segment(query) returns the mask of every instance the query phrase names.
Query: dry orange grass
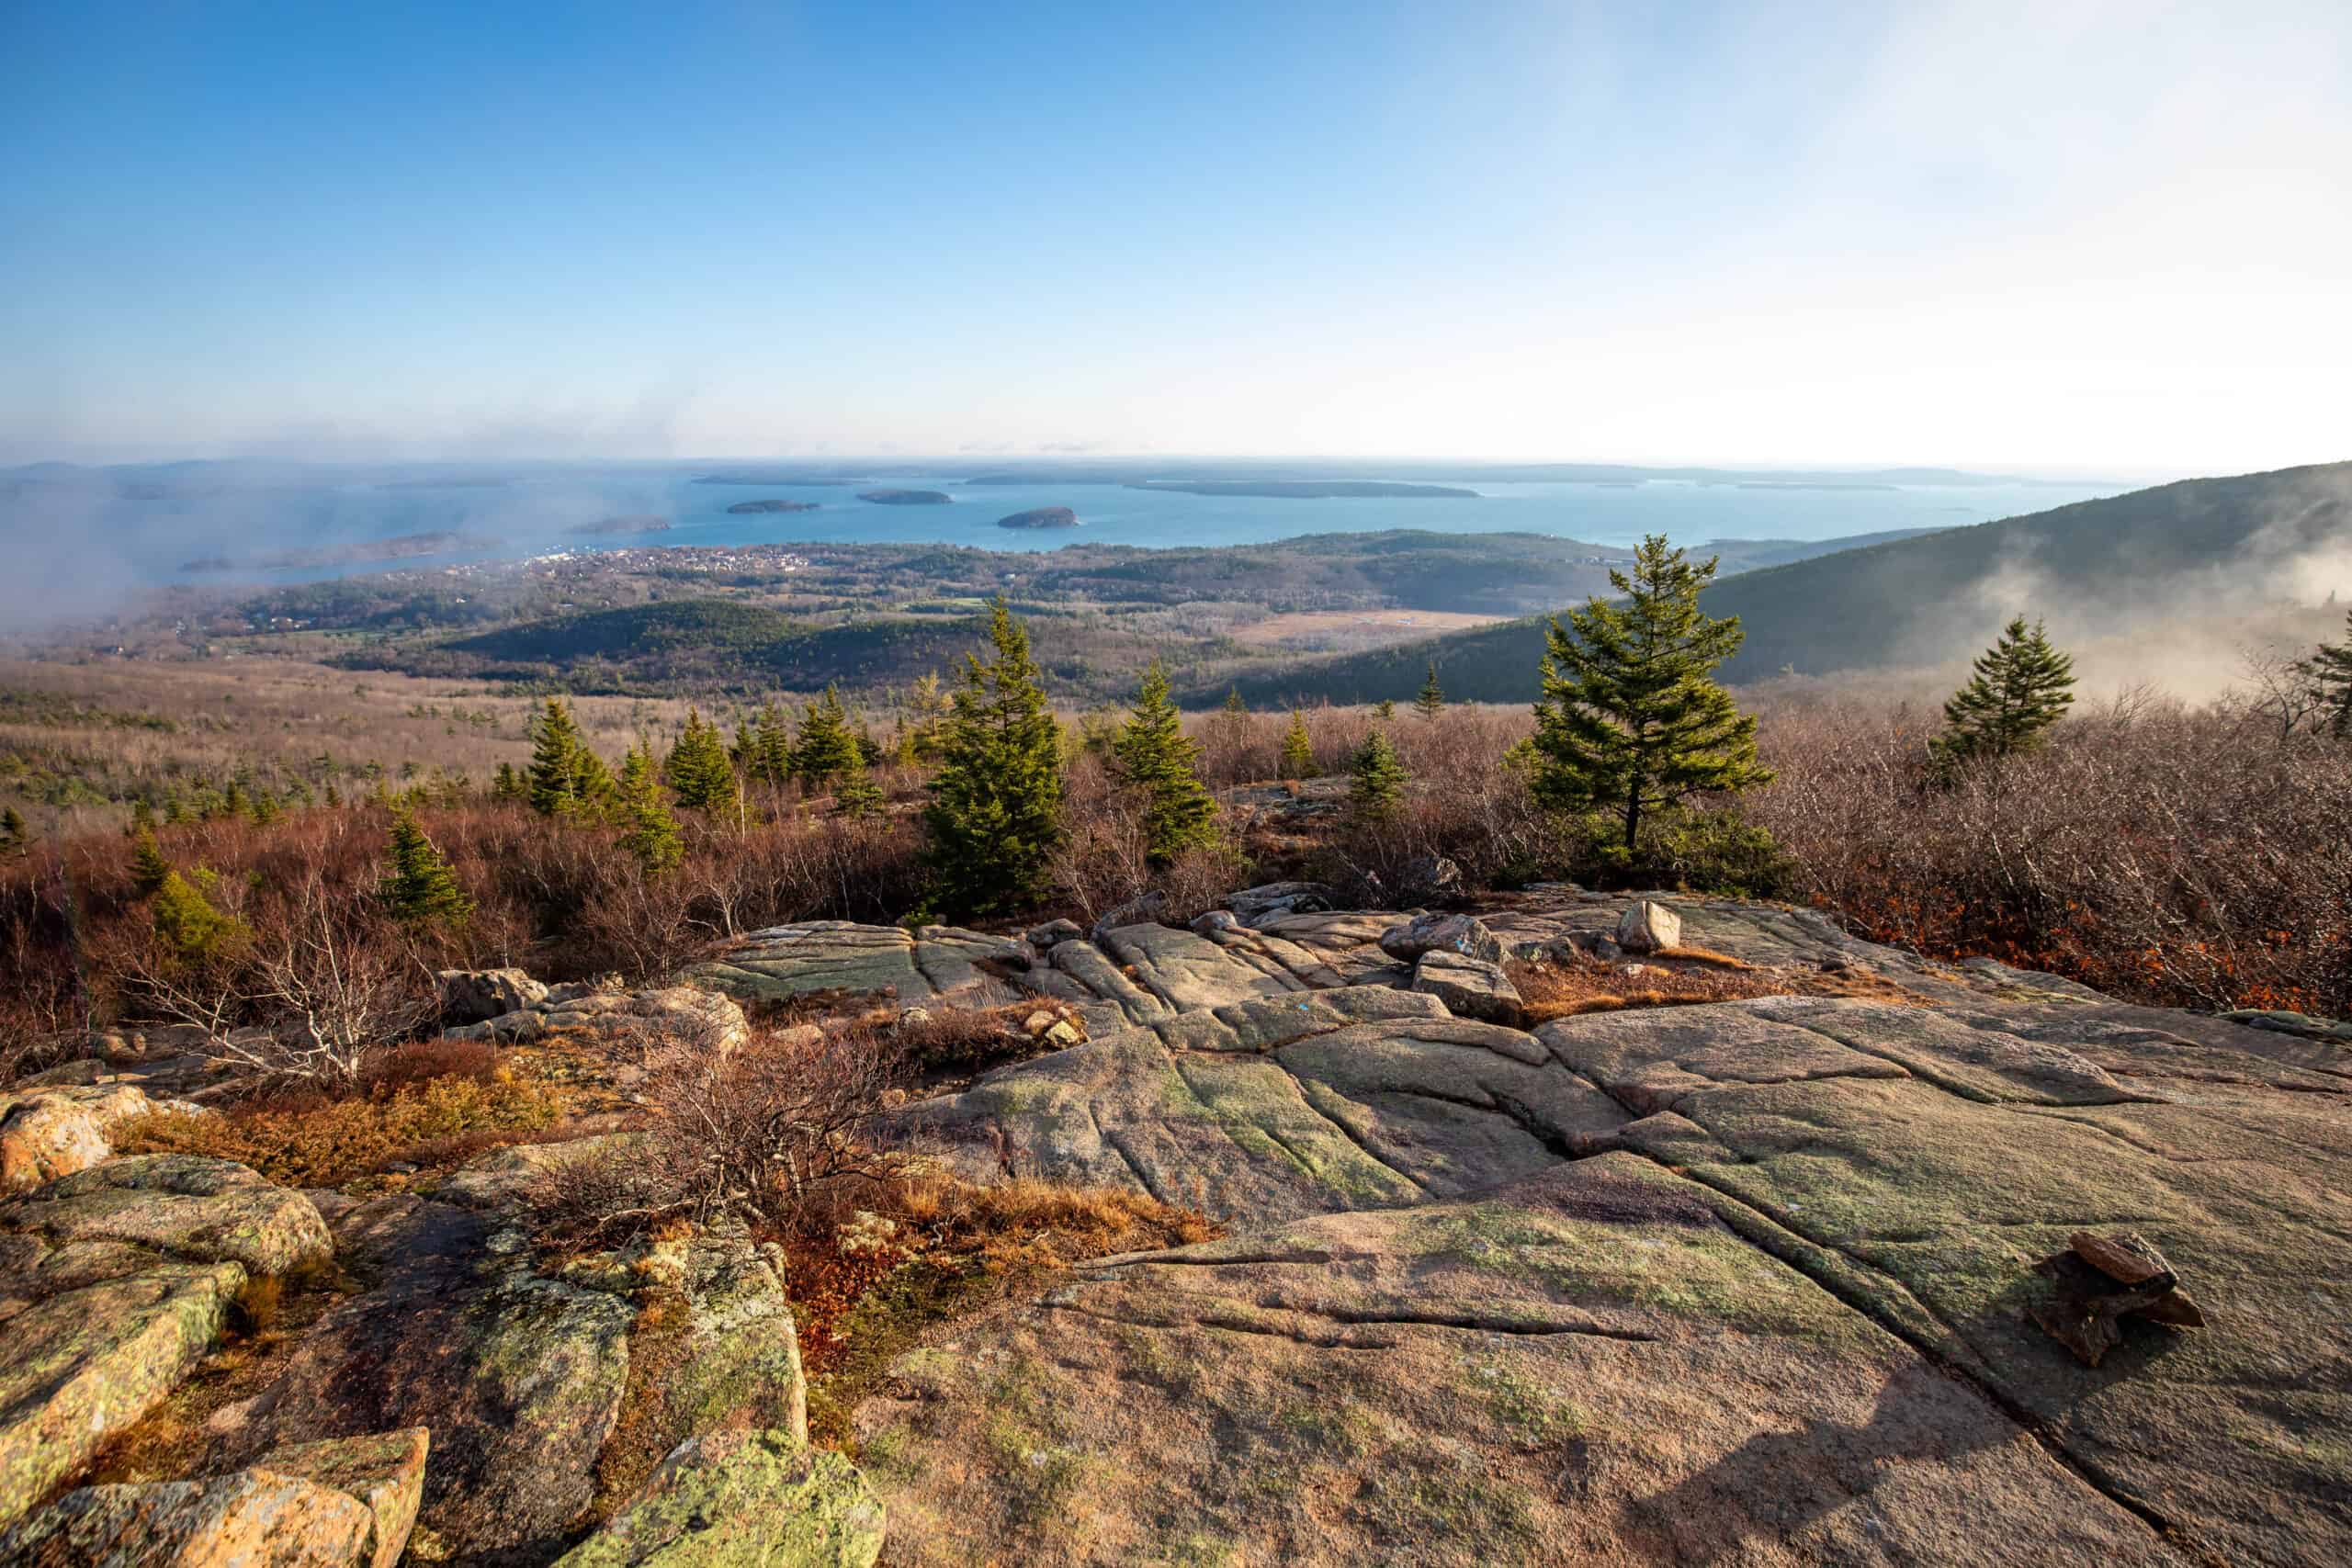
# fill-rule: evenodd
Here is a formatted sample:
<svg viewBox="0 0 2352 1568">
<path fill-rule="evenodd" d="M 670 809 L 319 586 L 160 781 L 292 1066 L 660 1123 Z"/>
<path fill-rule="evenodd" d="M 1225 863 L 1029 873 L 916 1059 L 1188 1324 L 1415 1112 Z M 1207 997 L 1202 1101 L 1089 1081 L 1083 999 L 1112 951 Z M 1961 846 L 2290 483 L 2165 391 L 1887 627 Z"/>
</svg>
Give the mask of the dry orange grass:
<svg viewBox="0 0 2352 1568">
<path fill-rule="evenodd" d="M 559 1136 L 559 1102 L 544 1087 L 501 1077 L 488 1079 L 454 1074 L 341 1100 L 306 1091 L 200 1113 L 156 1111 L 124 1123 L 115 1143 L 119 1151 L 189 1153 L 235 1160 L 284 1185 L 329 1186 L 364 1178 L 396 1159 L 428 1168 L 452 1167 L 490 1148 Z"/>
<path fill-rule="evenodd" d="M 1595 960 L 1510 964 L 1505 967 L 1522 999 L 1522 1012 L 1529 1024 L 1590 1013 L 1648 1007 L 1705 1004 L 1798 992 L 1790 977 L 1702 950 L 1696 953 L 1678 952 L 1636 964 L 1609 964 Z"/>
</svg>

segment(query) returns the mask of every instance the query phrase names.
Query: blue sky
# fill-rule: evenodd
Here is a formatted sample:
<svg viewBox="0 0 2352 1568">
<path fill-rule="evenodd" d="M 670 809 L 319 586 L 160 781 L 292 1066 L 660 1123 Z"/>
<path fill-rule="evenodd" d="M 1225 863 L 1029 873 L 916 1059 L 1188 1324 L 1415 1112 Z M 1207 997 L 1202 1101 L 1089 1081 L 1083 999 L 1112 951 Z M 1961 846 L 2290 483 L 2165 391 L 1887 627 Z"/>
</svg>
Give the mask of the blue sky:
<svg viewBox="0 0 2352 1568">
<path fill-rule="evenodd" d="M 261 453 L 375 457 L 1128 451 L 1374 453 L 1802 463 L 1925 461 L 2136 473 L 2211 471 L 2347 457 L 2342 379 L 2352 360 L 2352 6 L 2287 0 L 2158 8 L 2104 0 L 1856 6 L 1445 4 L 1102 6 L 12 4 L 0 5 L 0 461 Z"/>
</svg>

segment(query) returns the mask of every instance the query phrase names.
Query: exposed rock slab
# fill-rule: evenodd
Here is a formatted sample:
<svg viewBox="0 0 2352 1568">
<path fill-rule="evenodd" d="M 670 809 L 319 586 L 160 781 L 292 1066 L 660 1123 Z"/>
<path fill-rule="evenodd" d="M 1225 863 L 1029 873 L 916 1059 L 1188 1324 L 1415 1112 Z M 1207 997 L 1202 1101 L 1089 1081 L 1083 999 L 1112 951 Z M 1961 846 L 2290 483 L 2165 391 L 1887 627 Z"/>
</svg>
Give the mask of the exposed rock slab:
<svg viewBox="0 0 2352 1568">
<path fill-rule="evenodd" d="M 2352 1523 L 2339 1508 L 2348 1468 L 2324 1435 L 2352 1423 L 2338 1338 L 2352 1324 L 2352 1306 L 2331 1289 L 2306 1292 L 2294 1314 L 2274 1309 L 2282 1282 L 2322 1278 L 2352 1238 L 2343 1178 L 2352 1162 L 2352 1104 L 2323 1077 L 2281 1094 L 2265 1081 L 2291 1068 L 2216 1046 L 2144 1038 L 2136 1053 L 2094 1006 L 2075 1011 L 1973 1010 L 1965 1026 L 1945 1014 L 1841 1003 L 1764 1003 L 1565 1021 L 1538 1032 L 1554 1052 L 1652 1116 L 1625 1126 L 1622 1140 L 1727 1198 L 1745 1230 L 1854 1305 L 2030 1416 L 2064 1456 L 2111 1491 L 2229 1561 L 2288 1562 L 2324 1560 L 2352 1548 Z M 2123 1317 L 2119 1343 L 2096 1368 L 2079 1365 L 2033 1322 L 2058 1286 L 2034 1268 L 2085 1228 L 2136 1230 L 2198 1284 L 2208 1326 L 2192 1336 Z M 1804 1018 L 1801 1040 L 1765 1014 Z M 2059 1055 L 2070 1018 L 2086 1039 Z"/>
<path fill-rule="evenodd" d="M 247 1276 L 239 1264 L 164 1264 L 49 1295 L 15 1312 L 6 1322 L 9 1355 L 0 1359 L 0 1525 L 15 1520 L 54 1484 L 71 1477 L 106 1439 L 134 1424 L 167 1394 L 218 1342 L 232 1299 Z"/>
<path fill-rule="evenodd" d="M 282 1275 L 323 1262 L 333 1252 L 332 1237 L 313 1204 L 300 1193 L 277 1187 L 241 1164 L 191 1155 L 145 1155 L 119 1159 L 48 1183 L 0 1204 L 0 1228 L 37 1234 L 54 1243 L 105 1241 L 130 1244 L 181 1259 L 237 1262 L 255 1275 Z"/>
<path fill-rule="evenodd" d="M 182 1568 L 382 1568 L 371 1550 L 376 1520 L 367 1504 L 346 1493 L 300 1478 L 256 1469 L 222 1476 L 145 1484 L 108 1484 L 77 1490 L 0 1536 L 0 1561 L 30 1568 L 140 1568 L 151 1564 Z"/>
<path fill-rule="evenodd" d="M 725 1568 L 756 1564 L 778 1568 L 872 1568 L 884 1540 L 885 1512 L 863 1476 L 840 1454 L 814 1449 L 786 1431 L 719 1432 L 690 1440 L 670 1454 L 641 1493 L 607 1525 L 561 1559 L 562 1568 Z"/>
<path fill-rule="evenodd" d="M 925 927 L 920 931 L 838 921 L 811 921 L 753 931 L 725 945 L 711 960 L 689 973 L 693 982 L 761 999 L 784 1000 L 806 995 L 889 995 L 906 1003 L 967 991 L 986 978 L 981 964 L 1026 966 L 1028 951 L 1010 940 L 949 927 Z"/>
<path fill-rule="evenodd" d="M 633 1308 L 623 1295 L 534 1274 L 517 1235 L 501 1230 L 499 1217 L 401 1194 L 363 1203 L 341 1217 L 336 1229 L 351 1268 L 376 1281 L 372 1290 L 339 1303 L 309 1330 L 220 1458 L 227 1463 L 250 1463 L 282 1444 L 364 1436 L 398 1425 L 423 1425 L 434 1435 L 419 1518 L 456 1551 L 546 1551 L 563 1541 L 594 1495 L 595 1463 L 621 1408 Z"/>
<path fill-rule="evenodd" d="M 511 1043 L 534 1043 L 553 1039 L 612 1052 L 641 1051 L 668 1044 L 685 1044 L 718 1051 L 732 1050 L 749 1038 L 749 1024 L 739 1004 L 727 995 L 691 985 L 627 992 L 585 989 L 577 994 L 552 992 L 538 1005 L 447 1031 L 448 1037 Z"/>
<path fill-rule="evenodd" d="M 1633 1156 L 1616 1154 L 1566 1167 L 1485 1199 L 1306 1218 L 1182 1251 L 1115 1260 L 899 1363 L 891 1395 L 868 1402 L 859 1419 L 866 1468 L 890 1510 L 894 1561 L 1758 1563 L 2182 1563 L 2159 1534 L 2062 1465 L 1992 1403 L 1725 1227 L 1696 1189 Z"/>
</svg>

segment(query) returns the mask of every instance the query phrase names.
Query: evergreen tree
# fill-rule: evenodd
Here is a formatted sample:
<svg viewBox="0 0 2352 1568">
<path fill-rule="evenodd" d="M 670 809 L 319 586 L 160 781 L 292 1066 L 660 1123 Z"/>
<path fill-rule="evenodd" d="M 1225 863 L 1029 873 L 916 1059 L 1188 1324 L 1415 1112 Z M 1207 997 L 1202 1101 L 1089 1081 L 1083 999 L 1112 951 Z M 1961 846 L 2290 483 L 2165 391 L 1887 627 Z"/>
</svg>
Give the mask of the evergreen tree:
<svg viewBox="0 0 2352 1568">
<path fill-rule="evenodd" d="M 1132 714 L 1110 743 L 1113 768 L 1123 783 L 1145 795 L 1144 822 L 1148 862 L 1163 866 L 1183 852 L 1212 840 L 1216 833 L 1216 804 L 1197 774 L 1201 746 L 1182 734 L 1181 716 L 1171 699 L 1170 682 L 1157 659 L 1145 673 Z"/>
<path fill-rule="evenodd" d="M 1025 631 L 1001 597 L 991 605 L 991 660 L 969 655 L 941 737 L 941 764 L 925 813 L 940 897 L 952 913 L 976 913 L 1029 903 L 1044 885 L 1046 857 L 1059 840 L 1063 791 L 1058 726 L 1049 710 Z"/>
<path fill-rule="evenodd" d="M 1359 820 L 1378 821 L 1393 818 L 1401 807 L 1408 775 L 1385 729 L 1376 726 L 1351 756 L 1350 810 Z"/>
<path fill-rule="evenodd" d="M 173 871 L 161 850 L 153 828 L 141 827 L 134 834 L 132 841 L 131 874 L 137 897 L 145 897 L 154 895 Z"/>
<path fill-rule="evenodd" d="M 2312 658 L 2300 662 L 2296 669 L 2318 690 L 2329 732 L 2338 739 L 2352 738 L 2352 614 L 2346 614 L 2347 640 L 2342 645 L 2321 644 Z"/>
<path fill-rule="evenodd" d="M 1313 776 L 1315 766 L 1311 739 L 1301 710 L 1294 708 L 1289 724 L 1282 741 L 1278 759 L 1278 777 L 1288 780 L 1302 779 Z"/>
<path fill-rule="evenodd" d="M 154 896 L 152 911 L 154 931 L 172 960 L 183 965 L 198 965 L 231 951 L 246 935 L 241 923 L 216 908 L 196 885 L 175 871 L 167 871 Z"/>
<path fill-rule="evenodd" d="M 912 682 L 909 698 L 913 761 L 931 761 L 938 758 L 944 725 L 953 706 L 949 698 L 943 691 L 941 680 L 936 673 L 926 672 Z"/>
<path fill-rule="evenodd" d="M 1428 663 L 1426 679 L 1416 696 L 1414 705 L 1420 716 L 1426 719 L 1433 719 L 1442 709 L 1445 700 L 1442 689 L 1440 684 L 1436 666 L 1433 660 Z"/>
<path fill-rule="evenodd" d="M 1715 574 L 1716 559 L 1694 567 L 1660 535 L 1645 539 L 1631 574 L 1611 570 L 1611 584 L 1627 601 L 1621 605 L 1595 598 L 1566 615 L 1573 634 L 1555 615 L 1546 631 L 1547 654 L 1541 665 L 1542 697 L 1535 706 L 1533 794 L 1553 809 L 1609 812 L 1621 821 L 1625 851 L 1634 852 L 1645 814 L 1673 807 L 1695 793 L 1741 790 L 1768 782 L 1772 774 L 1756 761 L 1754 717 L 1742 714 L 1711 673 L 1744 639 L 1736 618 L 1709 618 L 1699 609 L 1698 593 Z"/>
<path fill-rule="evenodd" d="M 343 803 L 339 789 L 331 780 L 324 787 L 324 802 L 330 807 L 339 807 Z M 168 811 L 166 820 L 170 821 L 175 819 Z M 172 805 L 175 810 L 177 802 L 174 801 Z"/>
<path fill-rule="evenodd" d="M 717 728 L 702 720 L 697 708 L 691 707 L 685 725 L 669 755 L 666 770 L 669 784 L 681 807 L 716 813 L 732 812 L 738 804 L 739 793 L 735 773 Z"/>
<path fill-rule="evenodd" d="M 583 744 L 572 755 L 572 792 L 577 810 L 585 816 L 599 817 L 608 811 L 614 804 L 616 789 L 611 771 L 595 752 Z"/>
<path fill-rule="evenodd" d="M 427 837 L 410 808 L 395 807 L 386 854 L 384 874 L 379 883 L 376 895 L 394 919 L 411 925 L 441 924 L 454 926 L 463 923 L 472 911 L 473 902 L 462 890 L 448 862 Z"/>
<path fill-rule="evenodd" d="M 277 821 L 284 813 L 275 795 L 266 789 L 254 791 L 250 799 L 250 814 L 255 824 L 266 827 Z"/>
<path fill-rule="evenodd" d="M 1994 646 L 1973 661 L 1972 679 L 1943 706 L 1948 730 L 1932 743 L 1939 761 L 1948 766 L 1973 760 L 1996 759 L 2036 748 L 2073 702 L 2071 660 L 2050 645 L 2040 622 L 2030 627 L 2021 615 L 2010 621 Z"/>
<path fill-rule="evenodd" d="M 156 824 L 155 814 L 149 801 L 142 795 L 133 801 L 130 818 L 124 830 L 126 837 L 134 838 L 142 827 L 151 832 Z"/>
<path fill-rule="evenodd" d="M 533 727 L 533 756 L 527 771 L 527 795 L 533 809 L 542 816 L 570 815 L 582 808 L 580 792 L 582 758 L 588 753 L 577 724 L 566 704 L 550 695 Z"/>
<path fill-rule="evenodd" d="M 772 700 L 763 706 L 760 716 L 758 744 L 758 766 L 761 775 L 773 788 L 780 790 L 792 778 L 794 770 L 794 745 L 791 721 L 780 705 Z"/>
<path fill-rule="evenodd" d="M 218 816 L 231 818 L 243 817 L 249 813 L 250 802 L 242 779 L 232 777 L 220 797 L 217 809 Z"/>
<path fill-rule="evenodd" d="M 0 853 L 16 854 L 21 852 L 29 846 L 28 830 L 23 815 L 13 806 L 0 809 Z M 148 834 L 152 842 L 152 829 Z"/>
<path fill-rule="evenodd" d="M 838 776 L 833 792 L 835 815 L 854 818 L 866 818 L 879 815 L 885 807 L 886 798 L 882 790 L 873 780 L 861 750 L 853 748 L 848 764 Z"/>
<path fill-rule="evenodd" d="M 1384 698 L 1374 705 L 1374 716 L 1378 722 L 1385 723 L 1393 720 L 1396 713 L 1396 706 L 1393 699 Z"/>
<path fill-rule="evenodd" d="M 684 848 L 677 823 L 664 804 L 658 773 L 649 744 L 641 741 L 627 753 L 616 784 L 616 809 L 627 829 L 620 840 L 648 877 L 658 877 L 675 868 L 683 861 Z"/>
<path fill-rule="evenodd" d="M 500 803 L 512 803 L 526 801 L 529 797 L 529 792 L 522 777 L 509 761 L 502 761 L 498 765 L 494 777 L 492 792 L 492 801 Z"/>
<path fill-rule="evenodd" d="M 813 793 L 825 790 L 852 765 L 852 759 L 860 757 L 860 750 L 848 721 L 848 716 L 833 686 L 829 685 L 819 701 L 810 705 L 803 715 L 793 757 L 793 769 L 806 789 Z"/>
</svg>

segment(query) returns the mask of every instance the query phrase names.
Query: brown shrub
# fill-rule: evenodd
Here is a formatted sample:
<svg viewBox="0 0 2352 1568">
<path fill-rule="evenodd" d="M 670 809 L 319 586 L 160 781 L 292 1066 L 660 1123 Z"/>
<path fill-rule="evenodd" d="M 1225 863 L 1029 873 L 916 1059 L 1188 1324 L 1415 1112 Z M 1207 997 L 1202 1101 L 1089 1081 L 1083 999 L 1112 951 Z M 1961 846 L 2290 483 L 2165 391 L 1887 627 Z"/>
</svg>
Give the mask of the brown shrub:
<svg viewBox="0 0 2352 1568">
<path fill-rule="evenodd" d="M 730 1053 L 683 1045 L 655 1055 L 645 1088 L 647 1140 L 622 1154 L 567 1162 L 548 1178 L 537 1198 L 550 1238 L 577 1246 L 607 1246 L 681 1219 L 705 1223 L 730 1214 L 772 1235 L 824 1224 L 847 1203 L 879 1190 L 900 1168 L 898 1156 L 873 1147 L 866 1136 L 899 1065 L 899 1055 L 880 1031 L 855 1027 L 806 1039 L 797 1030 L 761 1035 Z"/>
<path fill-rule="evenodd" d="M 370 1096 L 388 1096 L 401 1089 L 436 1078 L 459 1077 L 488 1083 L 497 1076 L 500 1066 L 500 1051 L 490 1042 L 445 1038 L 403 1043 L 368 1055 L 359 1073 L 359 1087 Z"/>
<path fill-rule="evenodd" d="M 198 1154 L 242 1162 L 283 1185 L 318 1186 L 347 1181 L 400 1160 L 424 1166 L 446 1166 L 503 1143 L 526 1141 L 555 1123 L 558 1105 L 550 1095 L 536 1086 L 493 1078 L 443 1077 L 398 1086 L 387 1093 L 335 1098 L 313 1089 L 250 1101 L 212 1113 L 153 1112 L 127 1122 L 117 1133 L 115 1146 L 122 1152 L 175 1152 Z"/>
<path fill-rule="evenodd" d="M 1751 809 L 1793 855 L 1804 897 L 1840 914 L 1860 934 L 1939 956 L 1989 955 L 2024 967 L 2053 971 L 2132 999 L 2196 1008 L 2283 1007 L 2335 1015 L 2352 1012 L 2352 747 L 2281 730 L 2263 715 L 2222 704 L 2198 709 L 2143 699 L 2120 701 L 2057 727 L 2045 749 L 1939 783 L 1926 764 L 1927 717 L 1906 710 L 1822 705 L 1765 718 L 1765 754 L 1781 775 Z"/>
</svg>

